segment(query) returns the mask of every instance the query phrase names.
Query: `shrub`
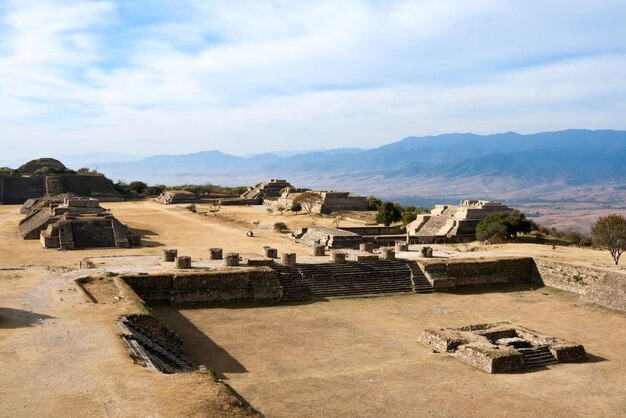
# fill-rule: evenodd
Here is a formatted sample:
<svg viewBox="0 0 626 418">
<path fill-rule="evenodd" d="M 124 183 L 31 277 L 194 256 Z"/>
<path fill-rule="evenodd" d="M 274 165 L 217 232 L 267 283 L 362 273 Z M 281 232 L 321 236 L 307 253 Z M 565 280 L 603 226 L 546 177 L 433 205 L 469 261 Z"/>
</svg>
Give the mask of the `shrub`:
<svg viewBox="0 0 626 418">
<path fill-rule="evenodd" d="M 376 222 L 389 226 L 391 223 L 399 221 L 401 218 L 401 212 L 393 203 L 389 202 L 384 202 L 380 207 L 378 213 L 376 217 Z"/>
<path fill-rule="evenodd" d="M 416 220 L 417 216 L 417 212 L 411 211 L 406 211 L 408 212 L 403 212 L 402 215 L 401 219 L 403 224 L 406 225 L 415 220 Z"/>
<path fill-rule="evenodd" d="M 367 200 L 367 203 L 370 210 L 379 210 L 379 209 L 383 202 L 379 199 L 374 196 L 369 196 Z"/>
<path fill-rule="evenodd" d="M 295 213 L 296 213 L 297 216 L 297 213 L 303 210 L 302 205 L 298 203 L 294 203 L 291 207 L 290 210 Z"/>
<path fill-rule="evenodd" d="M 283 222 L 276 222 L 273 226 L 273 230 L 276 232 L 284 233 L 288 231 L 289 229 L 287 225 Z"/>
</svg>

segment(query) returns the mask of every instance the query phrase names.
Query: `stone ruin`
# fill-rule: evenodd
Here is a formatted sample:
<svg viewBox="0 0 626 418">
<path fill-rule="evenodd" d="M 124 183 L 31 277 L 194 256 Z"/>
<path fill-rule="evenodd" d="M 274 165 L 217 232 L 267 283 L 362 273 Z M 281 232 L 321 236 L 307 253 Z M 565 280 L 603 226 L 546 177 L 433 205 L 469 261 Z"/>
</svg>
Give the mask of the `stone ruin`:
<svg viewBox="0 0 626 418">
<path fill-rule="evenodd" d="M 438 330 L 426 329 L 420 337 L 420 342 L 430 347 L 436 352 L 449 354 L 473 366 L 489 373 L 520 371 L 527 369 L 541 367 L 557 363 L 581 361 L 587 358 L 584 347 L 579 344 L 554 337 L 540 334 L 527 328 L 506 322 L 472 325 L 459 328 L 443 328 Z"/>
<path fill-rule="evenodd" d="M 417 215 L 416 220 L 408 224 L 406 228 L 410 243 L 465 242 L 476 240 L 476 226 L 487 216 L 491 214 L 514 211 L 507 206 L 497 202 L 474 200 L 462 200 L 459 205 L 436 205 L 430 214 Z"/>
<path fill-rule="evenodd" d="M 100 207 L 98 199 L 73 197 L 65 197 L 61 203 L 58 198 L 43 199 L 35 204 L 30 206 L 29 213 L 19 224 L 19 229 L 24 239 L 39 239 L 44 248 L 59 248 L 65 250 L 102 247 L 119 247 L 123 248 L 140 245 L 140 237 L 116 219 L 110 211 Z"/>
<path fill-rule="evenodd" d="M 344 211 L 365 211 L 369 210 L 366 197 L 362 196 L 356 196 L 352 195 L 348 192 L 328 191 L 319 191 L 307 189 L 292 189 L 282 193 L 282 195 L 275 201 L 270 204 L 275 207 L 282 207 L 288 209 L 292 207 L 296 198 L 301 194 L 305 192 L 312 192 L 320 195 L 320 203 L 313 206 L 312 213 L 331 214 L 329 213 Z"/>
<path fill-rule="evenodd" d="M 249 188 L 246 192 L 241 195 L 241 199 L 252 199 L 257 200 L 260 205 L 265 199 L 275 199 L 279 198 L 283 189 L 288 187 L 291 188 L 292 186 L 287 180 L 281 179 L 271 179 L 268 181 L 259 183 L 254 186 Z"/>
<path fill-rule="evenodd" d="M 71 170 L 67 169 L 65 165 L 56 159 L 48 158 L 42 158 L 30 161 L 21 166 L 13 173 L 0 175 L 0 204 L 22 204 L 28 200 L 54 196 L 66 193 L 72 193 L 80 196 L 97 198 L 101 201 L 123 201 L 122 196 L 116 191 L 112 182 L 102 175 L 81 175 Z"/>
<path fill-rule="evenodd" d="M 168 205 L 173 204 L 186 204 L 197 203 L 200 201 L 199 197 L 195 194 L 191 192 L 183 190 L 168 190 L 159 195 L 155 200 L 160 203 Z"/>
</svg>

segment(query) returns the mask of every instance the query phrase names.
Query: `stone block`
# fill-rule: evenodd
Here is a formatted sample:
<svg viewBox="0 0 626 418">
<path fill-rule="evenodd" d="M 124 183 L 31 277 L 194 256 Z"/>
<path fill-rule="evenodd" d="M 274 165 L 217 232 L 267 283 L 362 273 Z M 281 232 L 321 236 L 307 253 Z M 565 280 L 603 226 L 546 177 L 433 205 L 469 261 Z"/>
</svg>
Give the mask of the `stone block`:
<svg viewBox="0 0 626 418">
<path fill-rule="evenodd" d="M 187 256 L 177 256 L 176 259 L 176 268 L 181 269 L 190 269 L 191 267 L 191 257 Z"/>
<path fill-rule="evenodd" d="M 347 254 L 343 252 L 336 251 L 332 251 L 330 255 L 330 261 L 336 263 L 344 263 L 346 262 Z"/>
<path fill-rule="evenodd" d="M 264 253 L 265 257 L 275 259 L 273 258 L 278 258 L 278 252 L 276 248 L 266 247 L 264 247 Z"/>
<path fill-rule="evenodd" d="M 408 243 L 405 241 L 396 241 L 395 244 L 395 251 L 397 252 L 408 251 Z"/>
<path fill-rule="evenodd" d="M 325 246 L 323 245 L 315 245 L 312 250 L 312 255 L 315 256 L 324 256 L 325 254 Z"/>
<path fill-rule="evenodd" d="M 209 258 L 212 260 L 219 260 L 223 258 L 223 252 L 222 248 L 211 248 L 207 251 L 209 251 Z"/>
<path fill-rule="evenodd" d="M 360 251 L 372 253 L 373 251 L 373 243 L 369 242 L 364 242 L 359 244 L 359 249 Z"/>
<path fill-rule="evenodd" d="M 384 260 L 390 261 L 391 260 L 395 260 L 395 251 L 392 249 L 383 249 L 381 252 L 381 258 Z"/>
<path fill-rule="evenodd" d="M 226 266 L 239 266 L 240 258 L 239 253 L 227 253 L 224 260 Z"/>
<path fill-rule="evenodd" d="M 292 266 L 296 265 L 296 254 L 294 253 L 283 253 L 281 257 L 282 264 L 290 266 Z"/>
<path fill-rule="evenodd" d="M 168 262 L 173 262 L 176 260 L 177 254 L 177 250 L 175 249 L 166 249 L 164 250 L 163 251 L 163 261 Z"/>
</svg>

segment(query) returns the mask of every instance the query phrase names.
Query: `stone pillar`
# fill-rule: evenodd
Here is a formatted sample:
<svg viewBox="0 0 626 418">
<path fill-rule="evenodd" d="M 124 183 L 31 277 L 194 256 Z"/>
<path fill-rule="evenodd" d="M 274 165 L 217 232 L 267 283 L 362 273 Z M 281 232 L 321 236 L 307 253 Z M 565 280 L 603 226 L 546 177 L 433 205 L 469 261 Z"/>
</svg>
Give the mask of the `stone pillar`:
<svg viewBox="0 0 626 418">
<path fill-rule="evenodd" d="M 290 266 L 292 266 L 296 265 L 296 254 L 294 253 L 283 253 L 281 258 L 282 264 Z"/>
<path fill-rule="evenodd" d="M 175 262 L 176 260 L 176 268 L 181 269 L 190 269 L 191 267 L 191 257 L 187 256 L 177 256 Z"/>
<path fill-rule="evenodd" d="M 240 260 L 239 253 L 227 253 L 224 260 L 225 260 L 225 265 L 228 266 L 238 266 Z"/>
<path fill-rule="evenodd" d="M 168 262 L 173 262 L 176 260 L 177 254 L 177 250 L 175 249 L 166 249 L 164 250 L 163 251 L 163 261 Z"/>
<path fill-rule="evenodd" d="M 392 249 L 383 249 L 381 252 L 382 259 L 385 260 L 389 261 L 391 260 L 395 260 L 395 251 Z"/>
<path fill-rule="evenodd" d="M 423 248 L 422 246 L 421 252 L 422 256 L 426 258 L 432 258 L 433 254 L 433 250 L 432 248 L 428 246 L 424 246 Z"/>
<path fill-rule="evenodd" d="M 359 244 L 359 250 L 365 252 L 372 253 L 373 251 L 373 243 L 369 242 L 364 242 Z"/>
<path fill-rule="evenodd" d="M 347 254 L 343 252 L 333 251 L 330 255 L 330 261 L 336 263 L 342 263 L 346 262 L 346 260 Z"/>
<path fill-rule="evenodd" d="M 268 246 L 264 247 L 264 251 L 265 257 L 275 259 L 273 258 L 278 258 L 278 252 L 276 248 L 266 247 Z"/>
<path fill-rule="evenodd" d="M 398 252 L 404 251 L 408 251 L 408 245 L 406 241 L 396 241 L 395 244 L 395 251 Z"/>
<path fill-rule="evenodd" d="M 223 258 L 223 252 L 222 248 L 211 248 L 207 251 L 209 251 L 209 258 L 212 260 L 219 260 Z"/>
<path fill-rule="evenodd" d="M 312 250 L 312 255 L 315 256 L 324 256 L 325 254 L 325 246 L 323 245 L 315 245 Z"/>
</svg>

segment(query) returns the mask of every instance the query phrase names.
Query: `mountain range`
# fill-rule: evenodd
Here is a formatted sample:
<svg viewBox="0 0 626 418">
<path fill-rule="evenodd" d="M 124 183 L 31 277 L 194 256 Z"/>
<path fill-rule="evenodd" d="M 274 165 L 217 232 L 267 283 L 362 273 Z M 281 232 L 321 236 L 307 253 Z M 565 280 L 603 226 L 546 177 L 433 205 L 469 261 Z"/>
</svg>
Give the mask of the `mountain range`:
<svg viewBox="0 0 626 418">
<path fill-rule="evenodd" d="M 271 178 L 287 178 L 294 186 L 332 189 L 423 202 L 432 201 L 455 201 L 462 198 L 513 199 L 517 201 L 590 202 L 623 206 L 626 201 L 626 131 L 604 130 L 565 130 L 524 135 L 512 132 L 491 135 L 457 134 L 407 138 L 373 149 L 348 148 L 298 153 L 294 155 L 282 156 L 270 152 L 249 157 L 229 155 L 216 150 L 180 155 L 157 155 L 135 161 L 89 164 L 113 179 L 142 180 L 152 184 L 210 183 L 228 185 L 249 185 Z"/>
</svg>

